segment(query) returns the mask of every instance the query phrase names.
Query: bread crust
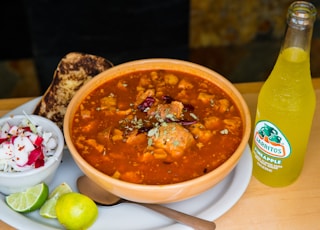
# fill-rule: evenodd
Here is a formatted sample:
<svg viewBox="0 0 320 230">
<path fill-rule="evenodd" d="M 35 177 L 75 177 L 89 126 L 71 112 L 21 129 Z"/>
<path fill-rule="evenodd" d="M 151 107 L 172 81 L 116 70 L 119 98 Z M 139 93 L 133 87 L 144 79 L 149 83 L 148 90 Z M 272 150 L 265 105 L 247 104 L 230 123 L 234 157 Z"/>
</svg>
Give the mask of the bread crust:
<svg viewBox="0 0 320 230">
<path fill-rule="evenodd" d="M 59 63 L 54 73 L 53 80 L 37 105 L 33 113 L 47 118 L 55 122 L 62 130 L 64 116 L 68 105 L 75 93 L 85 84 L 96 75 L 112 67 L 114 65 L 105 58 L 89 54 L 74 52 L 72 52 L 63 57 Z"/>
</svg>

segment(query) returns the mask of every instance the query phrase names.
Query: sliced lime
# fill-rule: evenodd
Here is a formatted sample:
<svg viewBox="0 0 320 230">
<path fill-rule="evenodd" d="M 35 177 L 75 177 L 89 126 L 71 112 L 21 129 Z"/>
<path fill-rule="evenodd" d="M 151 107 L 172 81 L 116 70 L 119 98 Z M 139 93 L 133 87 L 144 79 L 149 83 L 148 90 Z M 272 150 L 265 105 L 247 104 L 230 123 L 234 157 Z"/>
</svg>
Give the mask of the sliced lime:
<svg viewBox="0 0 320 230">
<path fill-rule="evenodd" d="M 56 214 L 55 207 L 58 199 L 61 195 L 72 192 L 72 190 L 68 184 L 64 182 L 57 186 L 50 194 L 48 198 L 48 199 L 42 206 L 39 211 L 40 215 L 46 218 L 56 218 Z"/>
<path fill-rule="evenodd" d="M 56 213 L 55 208 L 57 201 L 57 199 L 53 198 L 52 199 L 48 199 L 40 209 L 39 214 L 44 217 L 47 218 L 56 218 Z"/>
<path fill-rule="evenodd" d="M 50 199 L 54 197 L 59 197 L 63 194 L 67 193 L 72 192 L 72 190 L 70 186 L 65 182 L 62 183 L 55 188 L 50 194 L 48 198 Z"/>
<path fill-rule="evenodd" d="M 6 196 L 6 202 L 10 208 L 11 208 L 15 211 L 23 213 L 33 211 L 41 207 L 47 199 L 49 192 L 48 186 L 44 183 L 40 183 L 42 184 L 39 184 L 29 188 L 25 191 L 11 194 L 11 195 Z"/>
</svg>

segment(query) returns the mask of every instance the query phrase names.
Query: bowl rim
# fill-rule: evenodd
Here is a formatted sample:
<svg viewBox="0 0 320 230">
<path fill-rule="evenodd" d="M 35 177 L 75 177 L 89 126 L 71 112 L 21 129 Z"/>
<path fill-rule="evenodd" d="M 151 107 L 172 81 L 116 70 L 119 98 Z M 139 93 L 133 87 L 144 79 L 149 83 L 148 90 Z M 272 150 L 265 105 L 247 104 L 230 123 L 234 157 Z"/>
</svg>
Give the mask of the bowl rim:
<svg viewBox="0 0 320 230">
<path fill-rule="evenodd" d="M 238 162 L 244 151 L 248 143 L 251 131 L 251 118 L 249 109 L 244 99 L 236 87 L 227 79 L 215 71 L 201 65 L 187 61 L 167 58 L 150 58 L 146 59 L 143 59 L 131 61 L 117 65 L 99 74 L 92 79 L 85 85 L 79 89 L 70 102 L 67 108 L 63 124 L 66 143 L 73 158 L 77 155 L 76 163 L 83 172 L 82 167 L 84 164 L 86 168 L 98 176 L 98 180 L 103 177 L 111 181 L 114 186 L 125 187 L 129 187 L 133 190 L 137 189 L 145 191 L 151 191 L 157 188 L 167 188 L 169 189 L 178 188 L 200 183 L 214 177 L 227 169 L 227 165 L 233 162 Z M 217 168 L 210 172 L 199 177 L 184 181 L 172 184 L 156 185 L 137 184 L 113 178 L 103 173 L 96 169 L 83 159 L 76 149 L 70 138 L 70 127 L 69 118 L 73 119 L 72 114 L 86 96 L 102 83 L 106 82 L 110 76 L 116 75 L 115 79 L 122 76 L 125 74 L 137 71 L 150 70 L 151 65 L 155 64 L 159 66 L 157 69 L 162 69 L 166 67 L 168 69 L 187 73 L 186 69 L 194 69 L 219 79 L 219 82 L 214 82 L 214 84 L 220 88 L 223 86 L 227 86 L 228 90 L 228 94 L 234 101 L 237 97 L 237 105 L 241 115 L 242 115 L 243 127 L 243 137 L 235 152 L 242 152 L 238 154 L 233 154 L 222 164 Z M 231 168 L 230 166 L 227 175 L 234 168 L 236 164 Z M 170 65 L 174 65 L 175 68 L 169 68 Z M 125 68 L 130 66 L 130 72 Z M 78 164 L 77 160 L 81 162 L 82 166 Z"/>
<path fill-rule="evenodd" d="M 43 123 L 47 123 L 45 124 L 51 127 L 49 129 L 44 127 L 44 130 L 53 132 L 56 138 L 58 143 L 57 147 L 55 151 L 55 155 L 48 160 L 44 166 L 37 168 L 32 168 L 25 171 L 15 172 L 4 172 L 0 171 L 0 178 L 16 178 L 28 176 L 39 173 L 41 173 L 54 165 L 56 162 L 61 160 L 63 153 L 64 145 L 64 137 L 62 132 L 60 128 L 52 121 L 44 117 L 37 115 L 32 114 L 28 114 L 28 116 L 43 124 Z M 0 124 L 1 126 L 4 122 L 9 121 L 13 119 L 16 120 L 20 120 L 26 118 L 26 115 L 19 114 L 17 115 L 12 115 L 5 117 L 0 118 Z"/>
</svg>

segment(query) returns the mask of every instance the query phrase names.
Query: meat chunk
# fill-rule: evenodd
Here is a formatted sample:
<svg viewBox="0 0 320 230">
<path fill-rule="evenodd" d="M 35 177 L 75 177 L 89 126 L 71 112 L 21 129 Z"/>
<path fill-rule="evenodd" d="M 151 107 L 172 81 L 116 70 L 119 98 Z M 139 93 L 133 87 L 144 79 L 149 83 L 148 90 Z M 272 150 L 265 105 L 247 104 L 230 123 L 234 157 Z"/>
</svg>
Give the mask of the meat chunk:
<svg viewBox="0 0 320 230">
<path fill-rule="evenodd" d="M 184 79 L 182 79 L 178 84 L 178 88 L 181 89 L 193 89 L 194 85 L 186 80 Z"/>
<path fill-rule="evenodd" d="M 150 116 L 159 116 L 159 118 L 165 119 L 167 118 L 171 120 L 181 119 L 182 117 L 184 105 L 180 102 L 176 101 L 173 101 L 169 104 L 159 104 L 157 107 L 149 109 L 148 114 Z"/>
<path fill-rule="evenodd" d="M 155 90 L 153 89 L 149 89 L 145 91 L 139 91 L 137 95 L 135 104 L 138 105 L 144 101 L 147 97 L 153 97 L 155 94 Z"/>
<path fill-rule="evenodd" d="M 116 110 L 117 101 L 115 97 L 109 96 L 105 97 L 104 97 L 100 99 L 100 109 L 102 110 L 106 109 L 107 110 L 113 111 Z"/>
<path fill-rule="evenodd" d="M 229 100 L 225 99 L 221 99 L 219 100 L 218 100 L 217 104 L 218 108 L 215 108 L 221 113 L 223 113 L 229 111 L 231 104 Z"/>
<path fill-rule="evenodd" d="M 138 130 L 135 130 L 131 133 L 130 133 L 126 141 L 129 145 L 138 145 L 142 143 L 146 143 L 147 141 L 147 139 L 145 133 L 140 133 L 139 135 Z"/>
<path fill-rule="evenodd" d="M 233 118 L 225 119 L 223 121 L 224 125 L 225 123 L 225 128 L 229 129 L 227 130 L 234 134 L 238 134 L 238 136 L 241 131 L 241 128 L 242 122 L 240 117 L 231 117 Z"/>
<path fill-rule="evenodd" d="M 202 124 L 198 122 L 199 123 L 194 124 L 190 126 L 190 132 L 194 135 L 196 139 L 203 143 L 204 143 L 208 142 L 211 138 L 213 134 L 210 130 L 206 129 L 206 127 Z"/>
<path fill-rule="evenodd" d="M 214 101 L 215 97 L 215 95 L 202 92 L 201 91 L 198 95 L 197 99 L 206 104 L 208 104 L 212 105 Z"/>
<path fill-rule="evenodd" d="M 221 127 L 221 123 L 222 123 L 221 119 L 215 116 L 212 116 L 204 118 L 204 124 L 205 128 L 212 130 L 216 129 L 220 127 Z"/>
<path fill-rule="evenodd" d="M 168 74 L 165 75 L 164 78 L 165 83 L 171 85 L 176 85 L 178 83 L 179 79 L 176 75 L 168 73 Z"/>
<path fill-rule="evenodd" d="M 166 125 L 160 126 L 157 133 L 156 134 L 152 136 L 152 139 L 154 147 L 163 149 L 169 154 L 173 157 L 179 157 L 183 155 L 185 150 L 191 146 L 195 143 L 195 141 L 191 133 L 186 129 L 180 125 L 176 123 L 169 123 Z"/>
</svg>

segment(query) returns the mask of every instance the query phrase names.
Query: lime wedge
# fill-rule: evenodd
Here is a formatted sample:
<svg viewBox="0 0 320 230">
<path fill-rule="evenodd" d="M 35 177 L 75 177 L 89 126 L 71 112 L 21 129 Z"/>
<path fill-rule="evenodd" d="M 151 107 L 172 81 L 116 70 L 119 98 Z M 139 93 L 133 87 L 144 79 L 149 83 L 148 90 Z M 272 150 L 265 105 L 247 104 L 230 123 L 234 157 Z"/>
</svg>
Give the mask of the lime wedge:
<svg viewBox="0 0 320 230">
<path fill-rule="evenodd" d="M 62 194 L 68 193 L 73 191 L 72 190 L 71 187 L 66 183 L 64 182 L 59 185 L 50 193 L 48 198 L 50 199 L 55 197 L 59 198 Z"/>
<path fill-rule="evenodd" d="M 42 206 L 46 200 L 48 196 L 49 192 L 48 186 L 44 183 L 40 183 L 42 184 L 39 184 L 29 188 L 25 191 L 11 194 L 11 195 L 6 196 L 6 202 L 10 208 L 11 208 L 15 211 L 23 213 L 34 211 Z"/>
<path fill-rule="evenodd" d="M 39 213 L 42 217 L 49 218 L 56 218 L 56 213 L 55 208 L 57 201 L 55 198 L 51 198 L 53 199 L 48 199 L 40 209 Z"/>
<path fill-rule="evenodd" d="M 56 214 L 55 207 L 58 199 L 61 195 L 72 192 L 72 190 L 68 184 L 64 182 L 57 186 L 50 194 L 48 198 L 45 202 L 40 209 L 39 214 L 44 217 L 47 218 L 56 218 Z"/>
</svg>

